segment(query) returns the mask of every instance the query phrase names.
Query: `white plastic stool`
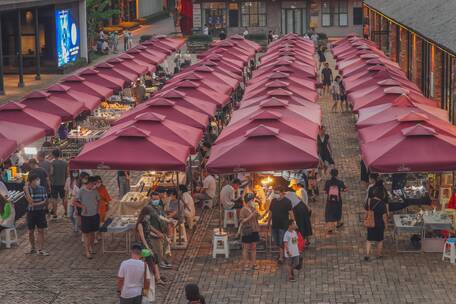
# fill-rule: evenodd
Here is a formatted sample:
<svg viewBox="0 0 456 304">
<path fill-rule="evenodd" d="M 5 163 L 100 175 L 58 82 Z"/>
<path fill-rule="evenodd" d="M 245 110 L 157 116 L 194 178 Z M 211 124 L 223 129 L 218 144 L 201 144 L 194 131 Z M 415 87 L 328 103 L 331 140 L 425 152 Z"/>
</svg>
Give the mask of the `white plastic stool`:
<svg viewBox="0 0 456 304">
<path fill-rule="evenodd" d="M 203 202 L 202 209 L 206 208 L 211 209 L 212 209 L 213 205 L 213 200 L 211 199 L 209 200 L 204 200 Z"/>
<path fill-rule="evenodd" d="M 442 259 L 443 262 L 445 258 L 449 258 L 450 259 L 450 263 L 455 264 L 456 260 L 456 238 L 448 238 L 445 243 L 444 245 Z"/>
<path fill-rule="evenodd" d="M 234 225 L 237 229 L 238 225 L 238 221 L 236 209 L 225 209 L 224 212 L 224 228 L 228 227 L 226 226 L 229 225 Z"/>
<path fill-rule="evenodd" d="M 188 241 L 184 222 L 182 222 L 174 227 L 173 240 L 173 244 L 176 244 L 177 241 L 187 243 L 187 241 Z M 180 239 L 179 236 L 179 229 L 180 231 Z"/>
<path fill-rule="evenodd" d="M 229 252 L 228 235 L 226 232 L 222 231 L 220 233 L 219 229 L 214 229 L 213 244 L 213 258 L 216 258 L 217 253 L 218 254 L 224 254 L 225 258 L 229 258 Z"/>
<path fill-rule="evenodd" d="M 11 245 L 14 244 L 18 244 L 18 239 L 17 232 L 15 227 L 10 227 L 12 228 L 7 228 L 2 231 L 0 237 L 0 243 L 1 243 L 5 244 L 6 248 L 11 248 Z"/>
</svg>

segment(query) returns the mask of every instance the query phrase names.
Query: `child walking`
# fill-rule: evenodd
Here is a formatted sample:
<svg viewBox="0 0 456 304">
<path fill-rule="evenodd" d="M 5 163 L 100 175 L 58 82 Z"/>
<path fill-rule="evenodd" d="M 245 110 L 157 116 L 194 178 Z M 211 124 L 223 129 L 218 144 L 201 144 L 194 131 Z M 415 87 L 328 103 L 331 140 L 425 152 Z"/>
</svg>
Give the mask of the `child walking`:
<svg viewBox="0 0 456 304">
<path fill-rule="evenodd" d="M 294 269 L 299 263 L 299 255 L 298 240 L 298 236 L 296 231 L 297 227 L 294 220 L 289 220 L 288 226 L 288 230 L 285 232 L 283 242 L 284 240 L 284 255 L 286 263 L 288 274 L 288 279 L 291 283 L 296 281 L 294 274 Z"/>
</svg>

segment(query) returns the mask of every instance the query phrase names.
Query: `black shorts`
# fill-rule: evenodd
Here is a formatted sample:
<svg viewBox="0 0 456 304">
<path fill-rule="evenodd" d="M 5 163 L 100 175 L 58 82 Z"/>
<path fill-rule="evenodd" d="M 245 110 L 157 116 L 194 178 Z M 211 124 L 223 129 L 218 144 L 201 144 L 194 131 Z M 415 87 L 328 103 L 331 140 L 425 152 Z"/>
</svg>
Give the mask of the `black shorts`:
<svg viewBox="0 0 456 304">
<path fill-rule="evenodd" d="M 82 233 L 88 233 L 95 232 L 99 231 L 100 225 L 100 219 L 98 214 L 97 214 L 93 216 L 81 216 L 81 229 Z"/>
<path fill-rule="evenodd" d="M 243 236 L 242 237 L 241 239 L 242 243 L 255 243 L 259 241 L 260 240 L 259 233 L 257 232 L 252 232 L 251 234 Z"/>
<path fill-rule="evenodd" d="M 51 188 L 51 198 L 56 199 L 60 198 L 59 197 L 63 200 L 65 197 L 65 189 L 63 185 L 52 185 Z"/>
<path fill-rule="evenodd" d="M 27 226 L 29 230 L 34 230 L 35 228 L 42 229 L 47 228 L 46 211 L 47 210 L 36 210 L 34 211 L 28 211 L 26 216 Z"/>
<path fill-rule="evenodd" d="M 328 86 L 332 85 L 331 84 L 331 80 L 329 79 L 323 79 L 323 85 Z"/>
</svg>

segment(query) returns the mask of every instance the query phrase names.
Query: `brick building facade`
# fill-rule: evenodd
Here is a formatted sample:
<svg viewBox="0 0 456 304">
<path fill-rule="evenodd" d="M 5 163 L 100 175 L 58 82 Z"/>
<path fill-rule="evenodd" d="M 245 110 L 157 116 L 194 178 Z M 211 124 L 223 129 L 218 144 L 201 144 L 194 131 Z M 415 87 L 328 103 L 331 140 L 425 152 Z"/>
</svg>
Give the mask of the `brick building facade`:
<svg viewBox="0 0 456 304">
<path fill-rule="evenodd" d="M 421 89 L 425 95 L 439 102 L 441 107 L 449 111 L 450 120 L 455 124 L 456 112 L 456 42 L 455 38 L 456 18 L 456 2 L 452 1 L 438 0 L 433 1 L 431 6 L 429 1 L 421 0 L 405 0 L 401 1 L 387 0 L 365 0 L 363 6 L 364 22 L 368 24 L 369 34 L 369 39 L 376 42 L 379 47 L 394 60 L 398 62 L 402 70 L 406 73 L 407 77 L 416 83 Z"/>
</svg>

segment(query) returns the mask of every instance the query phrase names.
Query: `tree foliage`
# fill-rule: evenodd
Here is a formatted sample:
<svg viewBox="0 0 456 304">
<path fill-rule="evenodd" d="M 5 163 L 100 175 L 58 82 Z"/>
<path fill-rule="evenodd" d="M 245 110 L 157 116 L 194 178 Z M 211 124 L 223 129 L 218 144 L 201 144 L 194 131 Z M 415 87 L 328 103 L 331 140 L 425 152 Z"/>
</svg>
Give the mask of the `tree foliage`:
<svg viewBox="0 0 456 304">
<path fill-rule="evenodd" d="M 93 46 L 97 34 L 99 29 L 102 25 L 103 21 L 107 20 L 117 15 L 121 12 L 117 9 L 111 9 L 111 0 L 86 0 L 87 20 L 87 26 L 89 45 Z"/>
</svg>

